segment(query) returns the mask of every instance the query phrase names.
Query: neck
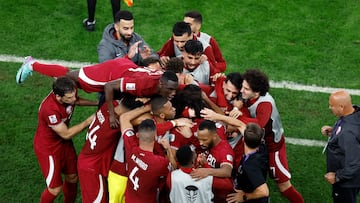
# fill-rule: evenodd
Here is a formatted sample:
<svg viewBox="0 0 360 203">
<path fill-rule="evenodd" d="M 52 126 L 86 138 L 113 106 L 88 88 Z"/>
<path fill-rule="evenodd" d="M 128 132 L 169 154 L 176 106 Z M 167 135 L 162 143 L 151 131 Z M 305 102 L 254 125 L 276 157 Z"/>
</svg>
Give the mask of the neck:
<svg viewBox="0 0 360 203">
<path fill-rule="evenodd" d="M 139 146 L 139 148 L 145 151 L 152 152 L 153 152 L 154 146 L 154 142 L 148 143 L 149 142 L 144 142 L 140 141 Z"/>
<path fill-rule="evenodd" d="M 355 110 L 353 106 L 349 106 L 348 108 L 344 109 L 344 113 L 343 116 L 346 116 L 351 114 L 354 113 Z"/>
<path fill-rule="evenodd" d="M 162 123 L 166 122 L 166 120 L 158 116 L 154 116 L 154 118 L 157 124 L 158 123 Z"/>
<path fill-rule="evenodd" d="M 244 154 L 247 155 L 255 152 L 259 149 L 257 148 L 249 148 L 245 143 L 244 148 Z"/>
</svg>

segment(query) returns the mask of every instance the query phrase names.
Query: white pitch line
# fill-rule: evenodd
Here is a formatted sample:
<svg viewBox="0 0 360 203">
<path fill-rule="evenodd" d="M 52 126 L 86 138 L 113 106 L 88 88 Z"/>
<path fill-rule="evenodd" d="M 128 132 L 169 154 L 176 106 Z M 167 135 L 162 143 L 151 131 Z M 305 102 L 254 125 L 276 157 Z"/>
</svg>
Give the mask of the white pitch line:
<svg viewBox="0 0 360 203">
<path fill-rule="evenodd" d="M 282 81 L 280 82 L 270 81 L 270 86 L 274 88 L 280 88 L 293 90 L 297 90 L 315 92 L 326 93 L 330 93 L 337 90 L 339 90 L 342 88 L 323 87 L 312 85 L 311 86 L 298 84 L 290 81 Z M 59 64 L 63 65 L 67 67 L 78 68 L 91 65 L 93 63 L 87 62 L 66 61 L 60 60 L 45 60 L 36 58 L 37 61 L 44 63 L 55 64 Z M 286 142 L 291 144 L 307 146 L 317 146 L 322 147 L 327 143 L 322 141 L 294 138 L 286 137 Z M 24 57 L 20 57 L 11 55 L 6 55 L 0 54 L 0 62 L 12 62 L 21 63 L 24 61 Z M 354 89 L 343 89 L 348 91 L 352 95 L 356 95 L 360 96 L 360 90 Z"/>
</svg>

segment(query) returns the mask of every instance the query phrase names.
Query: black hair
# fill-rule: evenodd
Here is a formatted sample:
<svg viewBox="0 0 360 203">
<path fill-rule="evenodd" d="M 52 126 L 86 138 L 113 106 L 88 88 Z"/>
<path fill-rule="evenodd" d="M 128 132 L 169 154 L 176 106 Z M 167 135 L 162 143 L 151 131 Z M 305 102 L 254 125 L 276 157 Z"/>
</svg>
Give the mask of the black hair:
<svg viewBox="0 0 360 203">
<path fill-rule="evenodd" d="M 185 86 L 182 90 L 177 93 L 172 101 L 176 110 L 176 116 L 174 117 L 182 117 L 182 113 L 186 106 L 187 107 L 193 109 L 194 109 L 196 118 L 201 118 L 200 112 L 206 105 L 203 100 L 202 97 L 202 92 L 201 88 L 197 85 L 191 84 Z"/>
<path fill-rule="evenodd" d="M 247 83 L 248 83 L 253 92 L 259 92 L 261 96 L 264 96 L 269 90 L 270 86 L 268 77 L 263 72 L 258 69 L 248 69 L 242 76 L 244 81 L 245 79 Z"/>
<path fill-rule="evenodd" d="M 178 78 L 176 74 L 172 71 L 165 71 L 162 75 L 160 79 L 161 81 L 165 82 L 169 81 L 169 80 L 174 82 L 178 82 Z"/>
<path fill-rule="evenodd" d="M 229 73 L 226 77 L 226 82 L 229 81 L 238 89 L 240 90 L 242 87 L 243 78 L 241 74 L 238 72 L 231 72 L 233 73 Z"/>
<path fill-rule="evenodd" d="M 194 19 L 194 21 L 199 23 L 202 24 L 202 20 L 203 21 L 201 13 L 197 11 L 193 10 L 194 11 L 189 11 L 184 14 L 184 17 L 189 17 Z"/>
<path fill-rule="evenodd" d="M 143 66 L 147 66 L 151 64 L 158 63 L 160 64 L 160 60 L 158 58 L 154 57 L 148 57 L 144 59 L 143 58 L 142 63 L 145 65 Z"/>
<path fill-rule="evenodd" d="M 189 145 L 182 145 L 176 152 L 176 158 L 179 164 L 184 167 L 185 166 L 190 166 L 192 164 L 194 157 L 194 153 Z"/>
<path fill-rule="evenodd" d="M 173 34 L 176 36 L 181 36 L 186 33 L 189 35 L 191 35 L 192 32 L 191 29 L 190 25 L 186 23 L 183 21 L 178 21 L 180 22 L 176 22 L 173 27 Z"/>
<path fill-rule="evenodd" d="M 244 141 L 248 147 L 254 149 L 260 146 L 261 143 L 264 135 L 264 131 L 258 124 L 254 123 L 248 123 L 244 132 Z"/>
<path fill-rule="evenodd" d="M 175 73 L 182 73 L 183 71 L 184 64 L 183 60 L 179 59 L 181 58 L 176 57 L 172 57 L 165 65 L 165 69 L 171 71 L 173 71 Z"/>
<path fill-rule="evenodd" d="M 156 126 L 153 120 L 151 119 L 146 119 L 142 121 L 138 127 L 139 139 L 141 141 L 149 142 L 153 142 L 155 139 L 156 130 Z"/>
<path fill-rule="evenodd" d="M 61 96 L 59 97 L 63 97 L 65 94 L 74 92 L 75 90 L 76 92 L 76 86 L 75 82 L 68 77 L 58 77 L 53 83 L 52 89 L 55 94 Z"/>
<path fill-rule="evenodd" d="M 202 54 L 204 50 L 203 51 L 203 46 L 201 42 L 200 41 L 191 39 L 192 40 L 188 40 L 185 44 L 185 51 L 189 54 L 195 55 Z"/>
<path fill-rule="evenodd" d="M 159 112 L 168 101 L 168 99 L 164 97 L 160 96 L 156 96 L 152 98 L 150 102 L 151 108 L 152 113 L 155 115 L 157 115 Z"/>
<path fill-rule="evenodd" d="M 216 125 L 214 121 L 209 120 L 206 120 L 202 121 L 199 125 L 198 130 L 203 130 L 207 129 L 210 132 L 216 132 Z"/>
<path fill-rule="evenodd" d="M 129 110 L 136 109 L 134 108 L 140 107 L 144 105 L 141 101 L 136 101 L 136 97 L 130 94 L 126 93 L 124 93 L 122 98 L 121 103 L 123 106 Z"/>
<path fill-rule="evenodd" d="M 116 23 L 121 21 L 119 20 L 133 20 L 133 16 L 131 12 L 126 10 L 121 10 L 119 11 L 115 14 L 114 22 Z"/>
</svg>

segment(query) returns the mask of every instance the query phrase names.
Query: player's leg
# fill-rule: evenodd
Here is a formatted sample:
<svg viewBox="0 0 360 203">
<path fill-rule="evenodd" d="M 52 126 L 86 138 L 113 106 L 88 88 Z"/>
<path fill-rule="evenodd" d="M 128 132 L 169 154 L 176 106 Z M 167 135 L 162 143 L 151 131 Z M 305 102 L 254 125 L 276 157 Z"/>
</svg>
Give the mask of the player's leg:
<svg viewBox="0 0 360 203">
<path fill-rule="evenodd" d="M 108 179 L 109 200 L 109 203 L 123 203 L 125 202 L 125 198 L 124 196 L 126 188 L 127 180 L 128 178 L 124 176 L 118 175 L 120 174 L 115 173 L 110 170 L 109 172 Z"/>
<path fill-rule="evenodd" d="M 274 179 L 281 194 L 285 197 L 292 203 L 303 203 L 304 201 L 301 195 L 290 182 L 291 176 L 290 172 L 289 171 L 288 162 L 286 156 L 286 151 L 285 142 L 280 149 L 279 151 L 271 152 L 269 152 L 269 159 L 270 177 Z"/>
<path fill-rule="evenodd" d="M 41 171 L 44 178 L 46 182 L 47 187 L 42 193 L 40 202 L 53 202 L 60 193 L 62 190 L 62 186 L 63 182 L 62 181 L 60 163 L 58 159 L 59 158 L 54 155 L 45 153 L 43 153 L 35 148 L 35 153 L 38 160 Z"/>
<path fill-rule="evenodd" d="M 62 171 L 64 175 L 64 182 L 63 186 L 64 200 L 65 203 L 70 203 L 75 202 L 77 194 L 77 185 L 78 181 L 77 168 L 77 157 L 75 149 L 72 143 L 72 142 L 64 146 L 62 150 L 62 159 L 63 167 Z"/>
<path fill-rule="evenodd" d="M 30 56 L 26 57 L 24 62 L 20 68 L 19 69 L 16 76 L 16 82 L 19 84 L 24 82 L 26 78 L 30 75 L 32 75 L 33 70 L 34 71 L 46 76 L 55 77 L 65 76 L 69 70 L 69 68 L 56 64 L 48 64 L 40 63 L 36 61 Z"/>
<path fill-rule="evenodd" d="M 82 202 L 96 202 L 107 203 L 108 201 L 107 192 L 108 194 L 106 179 L 100 174 L 95 173 L 86 169 L 83 169 L 79 168 L 79 174 L 80 186 L 82 198 Z"/>
</svg>

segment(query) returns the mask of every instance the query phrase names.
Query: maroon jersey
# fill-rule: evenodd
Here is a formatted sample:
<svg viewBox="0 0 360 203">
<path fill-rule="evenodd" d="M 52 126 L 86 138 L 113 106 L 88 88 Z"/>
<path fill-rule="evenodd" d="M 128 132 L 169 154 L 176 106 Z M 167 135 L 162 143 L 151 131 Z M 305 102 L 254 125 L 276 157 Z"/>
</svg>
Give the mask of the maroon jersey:
<svg viewBox="0 0 360 203">
<path fill-rule="evenodd" d="M 79 79 L 80 87 L 85 91 L 89 93 L 94 92 L 102 92 L 105 84 L 110 81 L 118 79 L 122 77 L 124 72 L 131 68 L 136 68 L 137 66 L 135 63 L 128 59 L 124 58 L 117 58 L 115 59 L 109 60 L 105 62 L 85 67 L 81 68 L 79 72 Z"/>
<path fill-rule="evenodd" d="M 158 90 L 159 80 L 163 73 L 163 71 L 157 71 L 151 70 L 145 67 L 146 68 L 131 68 L 123 73 L 121 78 L 120 81 L 120 91 L 129 93 L 135 96 L 142 97 L 147 97 L 152 96 L 158 92 Z"/>
<path fill-rule="evenodd" d="M 137 145 L 135 133 L 132 129 L 128 129 L 123 132 L 122 136 L 123 136 L 126 154 L 126 161 L 128 165 L 128 180 L 125 194 L 126 198 L 124 201 L 134 203 L 144 203 L 142 202 L 156 203 L 157 190 L 159 186 L 160 179 L 168 174 L 169 170 L 168 169 L 169 163 L 168 159 L 158 155 L 156 155 L 152 152 L 145 151 L 141 149 Z"/>
<path fill-rule="evenodd" d="M 74 105 L 60 104 L 56 99 L 55 93 L 51 92 L 42 102 L 40 105 L 38 115 L 38 124 L 34 139 L 34 147 L 40 150 L 45 153 L 49 153 L 54 154 L 61 153 L 62 146 L 66 143 L 73 141 L 70 140 L 66 140 L 61 137 L 54 131 L 53 131 L 52 127 L 57 125 L 63 122 L 68 126 L 74 109 Z"/>
<path fill-rule="evenodd" d="M 86 135 L 86 139 L 78 158 L 78 164 L 79 168 L 91 170 L 92 172 L 100 174 L 105 177 L 109 174 L 108 173 L 113 156 L 120 134 L 119 128 L 116 129 L 110 128 L 109 117 L 108 109 L 106 103 L 96 112 L 96 116 L 91 124 Z M 114 106 L 116 106 L 120 103 L 114 101 Z"/>
</svg>

